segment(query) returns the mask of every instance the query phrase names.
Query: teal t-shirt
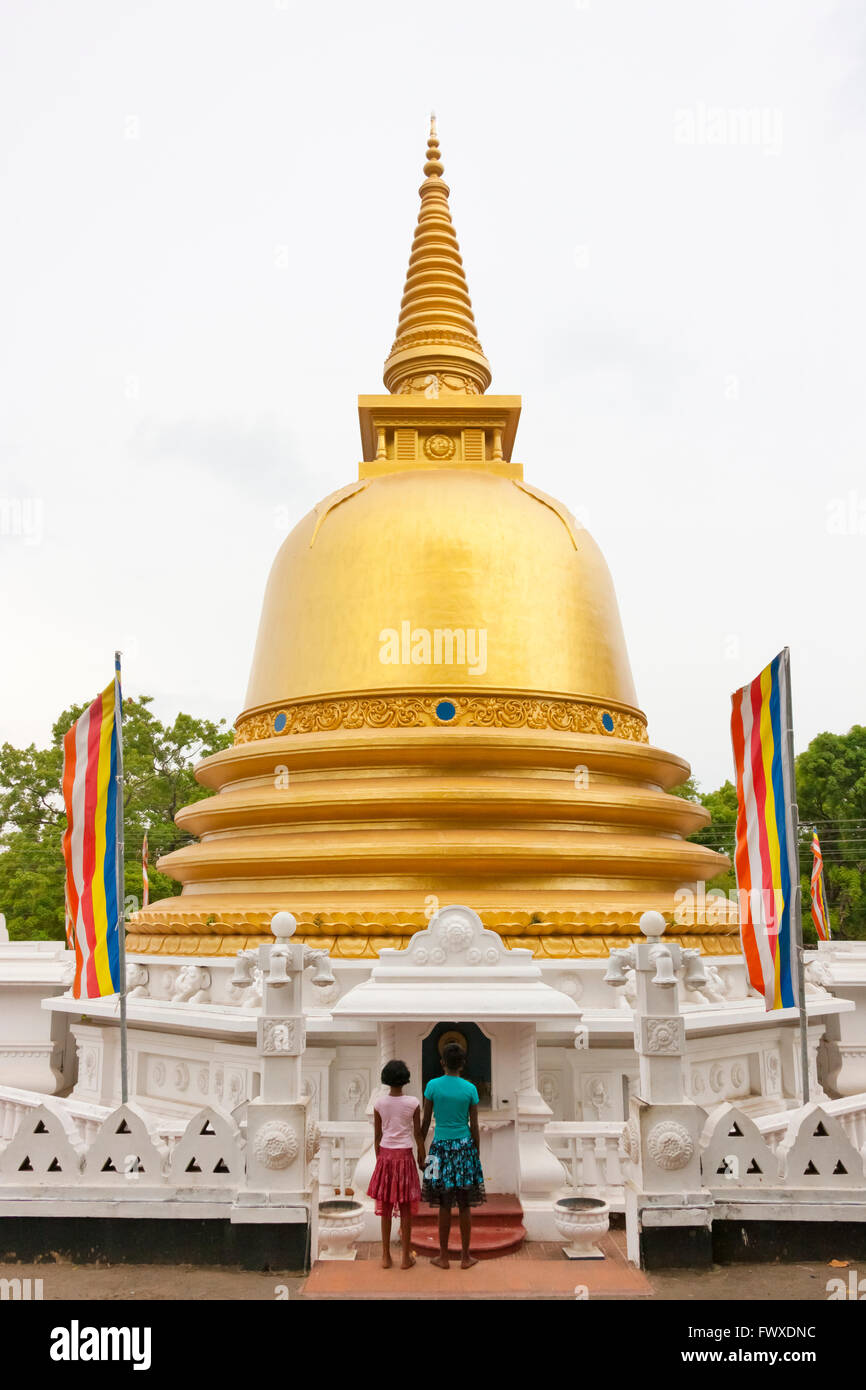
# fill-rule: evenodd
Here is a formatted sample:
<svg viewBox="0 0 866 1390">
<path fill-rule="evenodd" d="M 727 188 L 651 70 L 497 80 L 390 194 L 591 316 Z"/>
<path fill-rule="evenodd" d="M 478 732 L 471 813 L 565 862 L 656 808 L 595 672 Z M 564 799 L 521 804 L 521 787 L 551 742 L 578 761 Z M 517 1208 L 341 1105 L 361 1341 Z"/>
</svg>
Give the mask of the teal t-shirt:
<svg viewBox="0 0 866 1390">
<path fill-rule="evenodd" d="M 432 1100 L 435 1124 L 435 1140 L 463 1140 L 471 1137 L 468 1122 L 470 1106 L 479 1104 L 479 1096 L 476 1087 L 471 1083 L 458 1076 L 443 1075 L 428 1082 L 424 1092 L 425 1099 Z"/>
</svg>

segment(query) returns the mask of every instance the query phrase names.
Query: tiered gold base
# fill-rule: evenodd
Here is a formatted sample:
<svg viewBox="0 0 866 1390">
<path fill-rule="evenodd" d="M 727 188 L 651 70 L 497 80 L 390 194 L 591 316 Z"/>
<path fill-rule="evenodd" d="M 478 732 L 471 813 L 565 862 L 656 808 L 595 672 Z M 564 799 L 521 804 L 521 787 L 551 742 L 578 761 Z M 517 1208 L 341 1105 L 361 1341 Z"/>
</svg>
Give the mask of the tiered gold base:
<svg viewBox="0 0 866 1390">
<path fill-rule="evenodd" d="M 508 942 L 552 958 L 598 956 L 637 936 L 641 912 L 662 911 L 675 934 L 713 954 L 738 950 L 736 912 L 723 903 L 703 919 L 682 915 L 681 887 L 709 880 L 728 865 L 724 857 L 685 838 L 709 820 L 704 808 L 665 793 L 689 774 L 683 761 L 634 737 L 521 726 L 517 727 L 347 727 L 244 740 L 208 759 L 198 770 L 199 780 L 219 793 L 181 810 L 177 823 L 198 839 L 159 862 L 185 885 L 181 896 L 151 904 L 130 922 L 129 950 L 147 954 L 226 955 L 268 938 L 270 917 L 280 909 L 295 913 L 301 935 L 329 948 L 337 958 L 375 957 L 382 947 L 403 945 L 439 907 L 459 902 L 473 909 Z"/>
</svg>

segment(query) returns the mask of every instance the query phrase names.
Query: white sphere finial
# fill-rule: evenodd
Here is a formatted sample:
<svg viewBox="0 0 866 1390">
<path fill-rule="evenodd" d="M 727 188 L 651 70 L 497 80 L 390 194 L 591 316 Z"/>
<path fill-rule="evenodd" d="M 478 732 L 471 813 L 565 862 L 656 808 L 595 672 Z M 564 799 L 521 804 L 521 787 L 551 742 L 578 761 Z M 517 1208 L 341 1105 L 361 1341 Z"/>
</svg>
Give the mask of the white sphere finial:
<svg viewBox="0 0 866 1390">
<path fill-rule="evenodd" d="M 279 939 L 288 939 L 295 934 L 297 927 L 297 920 L 289 911 L 279 911 L 272 917 L 270 925 L 272 933 Z"/>
<path fill-rule="evenodd" d="M 667 926 L 662 914 L 656 911 L 647 911 L 640 916 L 639 927 L 644 935 L 649 938 L 657 938 L 663 935 Z"/>
</svg>

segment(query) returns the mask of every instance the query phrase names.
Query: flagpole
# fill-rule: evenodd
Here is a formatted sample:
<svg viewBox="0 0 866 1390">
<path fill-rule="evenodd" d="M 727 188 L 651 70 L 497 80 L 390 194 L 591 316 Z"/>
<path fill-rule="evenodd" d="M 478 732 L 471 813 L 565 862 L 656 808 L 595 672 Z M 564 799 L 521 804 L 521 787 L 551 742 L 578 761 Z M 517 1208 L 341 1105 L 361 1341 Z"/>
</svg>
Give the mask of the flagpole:
<svg viewBox="0 0 866 1390">
<path fill-rule="evenodd" d="M 804 947 L 802 927 L 802 894 L 800 878 L 799 841 L 799 813 L 797 800 L 794 752 L 790 651 L 785 647 L 786 687 L 787 750 L 791 777 L 791 802 L 789 808 L 793 854 L 793 866 L 796 876 L 792 889 L 791 919 L 797 956 L 800 1029 L 800 1044 L 803 1105 L 808 1105 L 810 1097 L 808 1035 L 808 1018 L 806 1005 Z"/>
<path fill-rule="evenodd" d="M 118 898 L 118 934 L 120 983 L 120 1030 L 121 1098 L 124 1105 L 128 1102 L 127 1015 L 125 937 L 124 787 L 123 756 L 123 719 L 120 651 L 115 651 L 115 685 L 117 745 L 116 850 L 116 874 Z"/>
</svg>

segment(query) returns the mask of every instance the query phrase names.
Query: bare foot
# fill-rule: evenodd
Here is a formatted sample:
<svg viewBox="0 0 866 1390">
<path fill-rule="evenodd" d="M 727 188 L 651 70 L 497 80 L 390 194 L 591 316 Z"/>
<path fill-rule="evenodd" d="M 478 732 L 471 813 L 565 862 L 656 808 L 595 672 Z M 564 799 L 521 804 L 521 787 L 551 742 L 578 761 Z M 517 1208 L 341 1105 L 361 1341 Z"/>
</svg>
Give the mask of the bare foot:
<svg viewBox="0 0 866 1390">
<path fill-rule="evenodd" d="M 464 1254 L 461 1260 L 461 1269 L 467 1269 L 477 1264 L 478 1262 L 477 1258 L 473 1257 L 469 1254 Z"/>
<path fill-rule="evenodd" d="M 450 1266 L 447 1256 L 440 1255 L 432 1260 L 431 1264 L 435 1267 L 448 1270 Z"/>
<path fill-rule="evenodd" d="M 384 1253 L 382 1259 L 382 1268 L 387 1269 L 391 1268 L 393 1263 L 390 1253 Z"/>
<path fill-rule="evenodd" d="M 402 1258 L 401 1269 L 405 1270 L 413 1267 L 416 1262 L 414 1254 L 410 1254 Z"/>
</svg>

